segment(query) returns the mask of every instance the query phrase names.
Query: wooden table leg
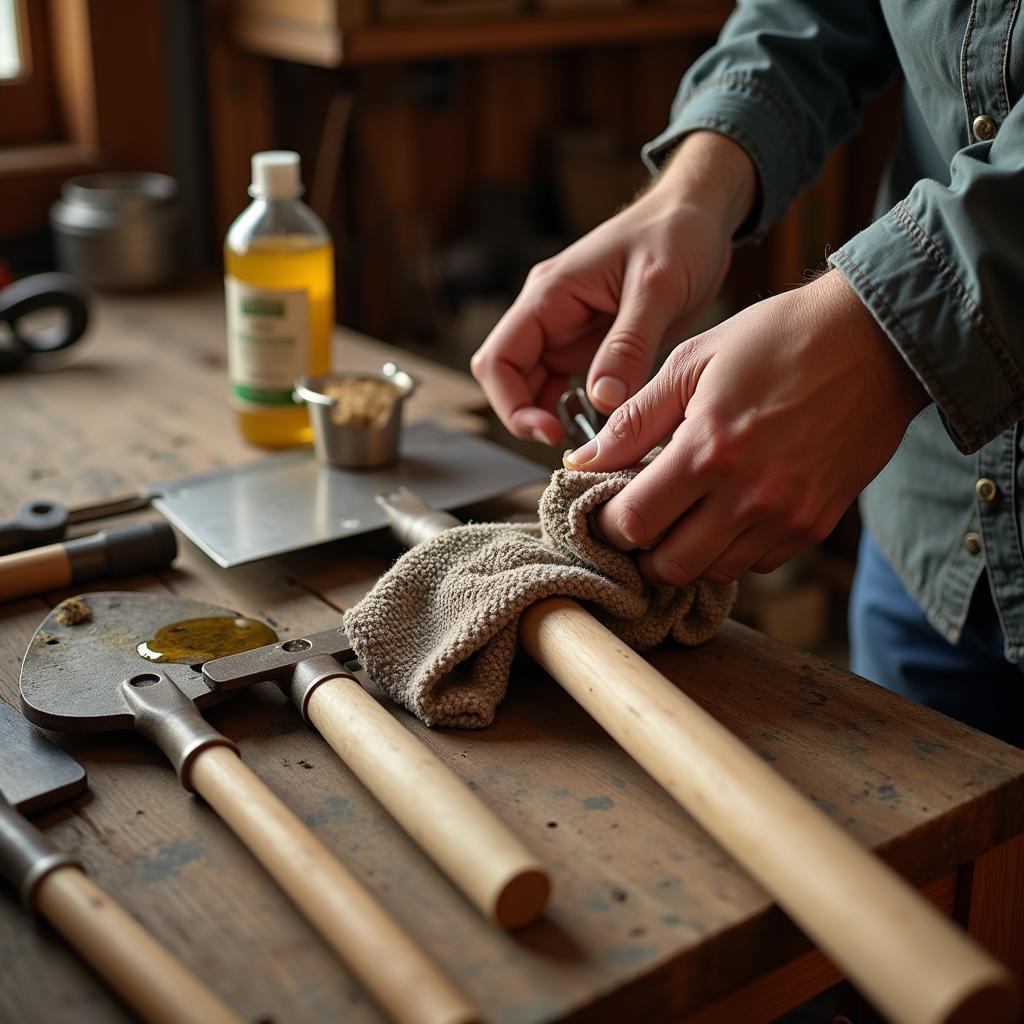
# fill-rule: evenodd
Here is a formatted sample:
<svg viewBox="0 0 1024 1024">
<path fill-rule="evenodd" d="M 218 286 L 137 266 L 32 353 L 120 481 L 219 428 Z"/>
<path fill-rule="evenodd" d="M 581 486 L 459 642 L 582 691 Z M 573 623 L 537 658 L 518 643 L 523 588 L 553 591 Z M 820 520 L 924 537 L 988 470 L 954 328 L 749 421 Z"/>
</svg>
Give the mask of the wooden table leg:
<svg viewBox="0 0 1024 1024">
<path fill-rule="evenodd" d="M 746 986 L 683 1018 L 678 1024 L 734 1024 L 737 1020 L 748 1024 L 766 1024 L 783 1014 L 800 1006 L 808 1000 L 844 980 L 844 976 L 824 954 L 817 950 L 813 950 L 764 975 Z M 953 915 L 960 880 L 955 872 L 949 872 L 920 888 L 920 893 L 945 914 Z M 858 1005 L 857 1020 L 880 1019 L 864 1002 L 863 1007 Z"/>
<path fill-rule="evenodd" d="M 1024 991 L 1024 835 L 1020 835 L 980 855 L 964 873 L 967 903 L 966 918 L 968 930 L 985 948 L 1010 967 L 1018 980 L 1018 984 Z"/>
</svg>

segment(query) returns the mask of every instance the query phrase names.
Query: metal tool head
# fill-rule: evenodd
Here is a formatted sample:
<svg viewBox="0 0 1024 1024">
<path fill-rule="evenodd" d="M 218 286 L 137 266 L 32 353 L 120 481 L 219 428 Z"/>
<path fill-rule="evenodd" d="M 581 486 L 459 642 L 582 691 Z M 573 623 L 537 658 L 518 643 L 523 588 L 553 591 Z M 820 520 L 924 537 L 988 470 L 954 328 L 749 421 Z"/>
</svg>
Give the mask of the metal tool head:
<svg viewBox="0 0 1024 1024">
<path fill-rule="evenodd" d="M 292 700 L 304 718 L 308 720 L 307 709 L 311 694 L 319 684 L 330 678 L 345 677 L 353 679 L 365 687 L 370 681 L 343 628 L 338 627 L 301 637 L 297 637 L 207 662 L 203 667 L 204 678 L 211 687 L 219 691 L 228 691 L 266 680 L 276 681 Z"/>
<path fill-rule="evenodd" d="M 0 795 L 17 810 L 24 814 L 42 811 L 71 799 L 83 792 L 87 785 L 85 769 L 72 758 L 56 747 L 13 708 L 0 700 Z"/>
<path fill-rule="evenodd" d="M 210 687 L 217 690 L 231 690 L 268 680 L 288 682 L 298 664 L 316 657 L 332 657 L 345 667 L 355 671 L 362 670 L 345 630 L 339 627 L 300 637 L 294 638 L 209 661 L 203 667 L 203 675 Z"/>
<path fill-rule="evenodd" d="M 560 422 L 566 435 L 567 442 L 578 446 L 595 437 L 603 425 L 604 419 L 594 408 L 582 387 L 573 387 L 564 392 L 559 399 L 557 410 Z"/>
<path fill-rule="evenodd" d="M 20 681 L 22 705 L 26 717 L 38 725 L 63 731 L 82 732 L 134 727 L 135 715 L 123 694 L 121 681 L 158 666 L 183 694 L 201 708 L 224 698 L 210 689 L 202 677 L 202 664 L 220 654 L 260 646 L 276 635 L 264 624 L 218 606 L 172 596 L 130 592 L 87 593 L 76 599 L 86 606 L 88 617 L 74 625 L 61 621 L 61 605 L 50 612 L 33 637 L 23 661 Z M 195 631 L 189 624 L 212 621 L 211 632 Z M 159 633 L 166 642 L 153 646 Z M 165 646 L 166 657 L 155 658 Z"/>
</svg>

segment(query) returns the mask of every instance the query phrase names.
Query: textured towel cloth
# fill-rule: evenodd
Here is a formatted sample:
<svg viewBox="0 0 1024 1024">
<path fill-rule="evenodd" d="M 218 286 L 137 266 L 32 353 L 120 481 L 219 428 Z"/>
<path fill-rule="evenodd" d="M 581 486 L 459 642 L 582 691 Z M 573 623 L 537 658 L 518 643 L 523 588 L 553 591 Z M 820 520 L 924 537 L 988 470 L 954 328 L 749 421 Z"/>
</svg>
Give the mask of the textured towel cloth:
<svg viewBox="0 0 1024 1024">
<path fill-rule="evenodd" d="M 521 613 L 542 598 L 558 595 L 583 600 L 596 617 L 631 647 L 643 651 L 670 637 L 688 646 L 709 640 L 730 612 L 736 586 L 721 587 L 699 581 L 682 588 L 654 586 L 643 581 L 631 557 L 591 533 L 588 514 L 621 490 L 636 472 L 599 473 L 557 470 L 539 502 L 539 524 L 474 524 L 453 528 L 405 553 L 359 604 L 346 613 L 343 624 L 364 667 L 388 696 L 431 725 L 477 728 L 490 724 L 507 687 Z"/>
</svg>

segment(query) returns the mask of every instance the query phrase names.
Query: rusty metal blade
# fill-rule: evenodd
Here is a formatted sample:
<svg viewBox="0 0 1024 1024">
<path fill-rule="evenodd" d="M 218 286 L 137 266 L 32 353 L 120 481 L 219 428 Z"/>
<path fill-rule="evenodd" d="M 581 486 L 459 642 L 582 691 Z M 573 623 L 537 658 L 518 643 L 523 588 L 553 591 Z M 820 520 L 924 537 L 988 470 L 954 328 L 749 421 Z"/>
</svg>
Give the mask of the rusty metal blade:
<svg viewBox="0 0 1024 1024">
<path fill-rule="evenodd" d="M 55 608 L 37 629 L 23 661 L 20 680 L 22 708 L 26 717 L 37 725 L 75 733 L 133 727 L 133 715 L 121 694 L 120 684 L 127 676 L 142 672 L 152 665 L 138 651 L 139 645 L 150 640 L 160 627 L 186 619 L 237 614 L 218 606 L 166 595 L 131 592 L 98 592 L 79 596 L 91 613 L 90 619 L 71 626 L 60 622 Z M 188 698 L 201 707 L 220 701 L 225 695 L 211 691 L 202 677 L 201 664 L 166 663 L 159 666 Z"/>
</svg>

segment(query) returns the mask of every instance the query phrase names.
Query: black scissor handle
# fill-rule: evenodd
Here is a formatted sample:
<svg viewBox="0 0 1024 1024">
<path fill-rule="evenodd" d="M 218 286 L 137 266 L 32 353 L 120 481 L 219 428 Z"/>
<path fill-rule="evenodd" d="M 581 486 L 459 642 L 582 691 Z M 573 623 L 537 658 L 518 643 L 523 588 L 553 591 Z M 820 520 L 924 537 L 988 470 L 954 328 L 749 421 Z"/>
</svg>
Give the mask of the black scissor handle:
<svg viewBox="0 0 1024 1024">
<path fill-rule="evenodd" d="M 57 542 L 63 540 L 68 522 L 68 510 L 63 504 L 49 500 L 25 501 L 10 519 L 0 521 L 0 554 L 6 554 Z"/>
<path fill-rule="evenodd" d="M 26 358 L 35 354 L 46 354 L 64 349 L 78 341 L 88 327 L 89 311 L 89 294 L 75 279 L 65 274 L 54 272 L 31 276 L 15 282 L 0 291 L 0 321 L 6 322 L 10 330 L 10 343 L 0 348 L 0 373 L 17 369 Z M 64 310 L 67 316 L 66 321 L 60 328 L 34 334 L 19 330 L 19 323 L 25 315 L 44 309 Z"/>
</svg>

